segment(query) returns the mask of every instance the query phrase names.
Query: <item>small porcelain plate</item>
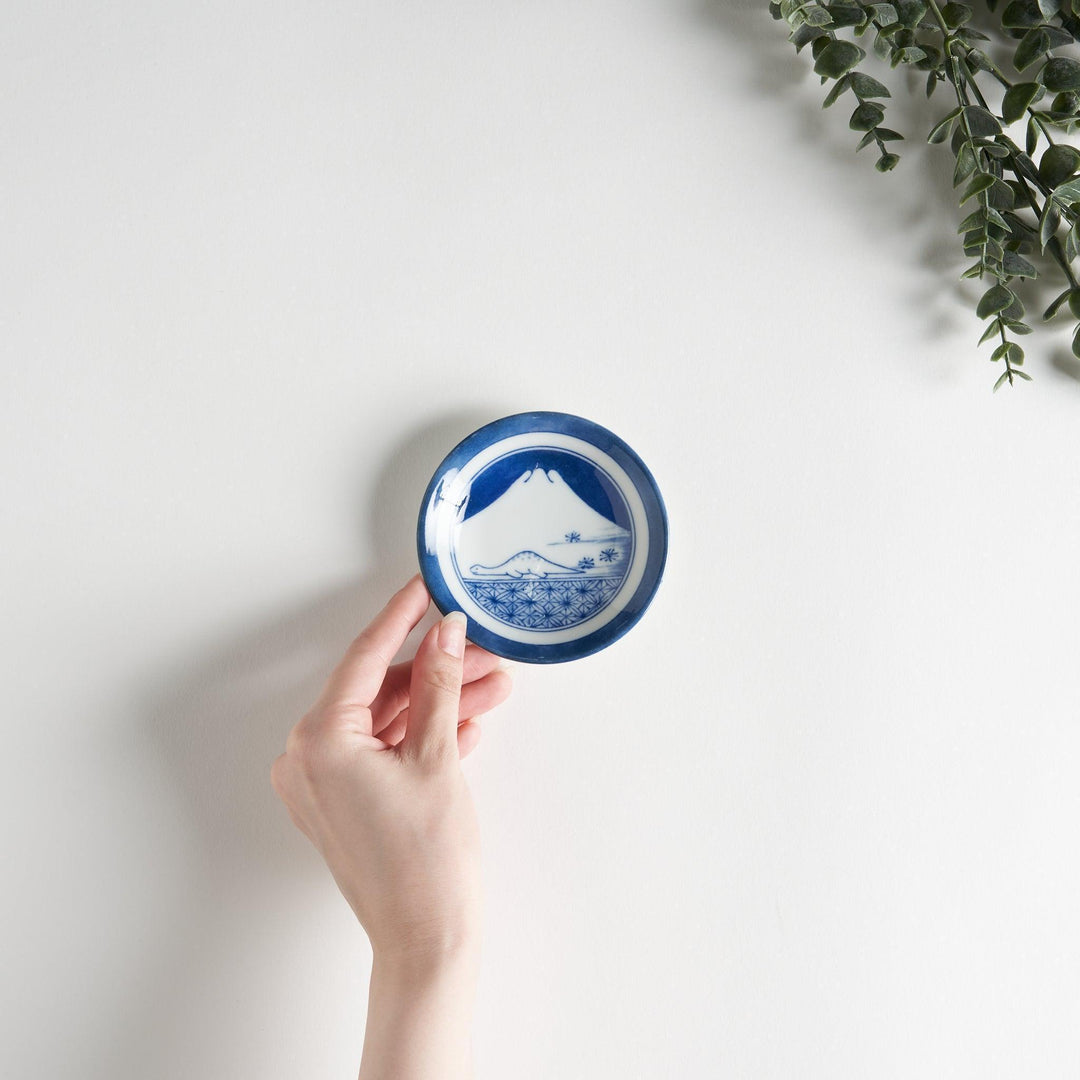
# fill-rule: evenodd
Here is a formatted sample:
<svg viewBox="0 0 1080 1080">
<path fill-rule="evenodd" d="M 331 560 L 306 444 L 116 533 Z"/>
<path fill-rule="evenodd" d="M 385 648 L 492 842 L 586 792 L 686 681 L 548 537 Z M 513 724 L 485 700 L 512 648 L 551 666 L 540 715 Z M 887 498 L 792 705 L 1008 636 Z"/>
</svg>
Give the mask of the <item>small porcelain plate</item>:
<svg viewBox="0 0 1080 1080">
<path fill-rule="evenodd" d="M 461 609 L 468 617 L 468 639 L 502 657 L 533 663 L 564 662 L 595 653 L 625 634 L 643 614 L 660 583 L 667 552 L 666 510 L 654 479 L 640 458 L 612 432 L 590 421 L 560 412 L 531 412 L 502 418 L 472 433 L 449 454 L 430 481 L 420 512 L 417 539 L 422 575 L 437 606 L 444 613 Z"/>
</svg>

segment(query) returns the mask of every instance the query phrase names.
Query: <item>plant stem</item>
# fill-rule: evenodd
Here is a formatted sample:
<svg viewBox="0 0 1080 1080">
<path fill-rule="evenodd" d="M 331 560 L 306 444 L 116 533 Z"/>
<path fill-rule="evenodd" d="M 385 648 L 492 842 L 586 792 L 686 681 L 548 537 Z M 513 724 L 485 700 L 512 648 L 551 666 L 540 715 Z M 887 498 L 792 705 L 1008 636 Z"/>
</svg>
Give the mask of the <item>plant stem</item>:
<svg viewBox="0 0 1080 1080">
<path fill-rule="evenodd" d="M 1013 386 L 1013 369 L 1009 357 L 1009 350 L 1006 348 L 1003 353 L 1009 384 Z M 1008 346 L 1008 342 L 1005 333 L 1003 317 L 999 314 L 998 319 L 998 327 L 1002 345 Z"/>
</svg>

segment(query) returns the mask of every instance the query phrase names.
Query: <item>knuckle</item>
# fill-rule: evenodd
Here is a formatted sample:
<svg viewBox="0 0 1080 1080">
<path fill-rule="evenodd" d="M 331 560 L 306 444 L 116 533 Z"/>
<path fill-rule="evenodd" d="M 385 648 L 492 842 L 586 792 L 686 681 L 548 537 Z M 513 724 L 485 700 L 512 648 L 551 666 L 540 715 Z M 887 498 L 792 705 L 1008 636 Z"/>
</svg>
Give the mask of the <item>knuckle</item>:
<svg viewBox="0 0 1080 1080">
<path fill-rule="evenodd" d="M 306 766 L 319 758 L 329 731 L 334 726 L 335 714 L 329 711 L 321 711 L 317 713 L 309 713 L 293 728 L 288 737 L 286 745 L 287 752 L 296 759 L 298 764 Z"/>
<path fill-rule="evenodd" d="M 324 757 L 317 739 L 309 738 L 302 745 L 296 755 L 296 763 L 299 774 L 307 780 L 314 780 L 321 774 Z"/>
<path fill-rule="evenodd" d="M 284 799 L 288 782 L 287 778 L 289 767 L 289 759 L 288 754 L 282 754 L 271 763 L 270 778 L 272 788 L 278 796 Z"/>
<path fill-rule="evenodd" d="M 456 760 L 456 738 L 452 741 L 437 735 L 428 735 L 420 746 L 414 748 L 413 755 L 414 765 L 423 773 L 430 775 L 441 774 L 452 760 Z"/>
<path fill-rule="evenodd" d="M 425 675 L 425 681 L 430 688 L 441 694 L 459 694 L 461 686 L 461 675 L 453 669 L 441 666 L 435 666 L 427 671 Z"/>
<path fill-rule="evenodd" d="M 306 714 L 290 731 L 286 740 L 286 753 L 296 753 L 309 737 L 310 728 L 313 722 L 312 714 Z"/>
<path fill-rule="evenodd" d="M 292 766 L 292 772 L 310 780 L 320 769 L 323 757 L 321 742 L 318 732 L 309 728 L 298 732 L 288 753 Z"/>
</svg>

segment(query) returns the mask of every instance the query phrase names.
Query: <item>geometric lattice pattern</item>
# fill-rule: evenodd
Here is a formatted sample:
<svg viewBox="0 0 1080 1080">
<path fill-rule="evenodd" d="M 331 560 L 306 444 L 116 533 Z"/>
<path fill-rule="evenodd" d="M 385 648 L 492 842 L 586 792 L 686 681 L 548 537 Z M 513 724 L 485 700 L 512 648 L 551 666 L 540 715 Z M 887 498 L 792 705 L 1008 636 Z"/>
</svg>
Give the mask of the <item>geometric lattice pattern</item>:
<svg viewBox="0 0 1080 1080">
<path fill-rule="evenodd" d="M 615 594 L 625 575 L 591 577 L 494 580 L 462 579 L 469 593 L 479 606 L 502 622 L 522 628 L 539 629 L 554 629 L 570 627 L 586 620 L 607 604 Z"/>
</svg>

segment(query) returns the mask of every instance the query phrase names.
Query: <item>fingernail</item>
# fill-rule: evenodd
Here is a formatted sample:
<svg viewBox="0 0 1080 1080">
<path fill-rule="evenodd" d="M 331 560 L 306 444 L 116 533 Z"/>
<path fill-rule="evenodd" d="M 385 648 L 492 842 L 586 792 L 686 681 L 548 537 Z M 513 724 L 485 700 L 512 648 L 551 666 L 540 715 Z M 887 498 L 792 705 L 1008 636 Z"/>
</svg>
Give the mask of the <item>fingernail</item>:
<svg viewBox="0 0 1080 1080">
<path fill-rule="evenodd" d="M 467 619 L 463 612 L 455 611 L 446 615 L 440 622 L 438 636 L 438 645 L 443 651 L 457 659 L 461 659 L 464 654 L 466 637 Z"/>
</svg>

